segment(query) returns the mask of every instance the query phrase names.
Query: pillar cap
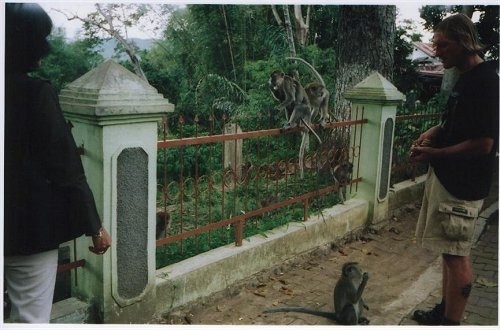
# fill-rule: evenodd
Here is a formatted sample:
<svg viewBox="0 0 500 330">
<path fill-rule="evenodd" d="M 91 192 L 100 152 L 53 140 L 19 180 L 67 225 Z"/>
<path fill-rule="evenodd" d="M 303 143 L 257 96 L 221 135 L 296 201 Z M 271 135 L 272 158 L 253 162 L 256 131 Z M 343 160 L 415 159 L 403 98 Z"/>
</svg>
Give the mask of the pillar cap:
<svg viewBox="0 0 500 330">
<path fill-rule="evenodd" d="M 174 106 L 168 102 L 168 100 L 146 81 L 126 69 L 112 60 L 108 60 L 69 84 L 61 91 L 60 98 L 60 102 L 64 112 L 71 114 L 95 117 L 140 115 L 153 114 L 162 114 L 174 111 Z"/>
<path fill-rule="evenodd" d="M 398 103 L 405 99 L 405 95 L 398 91 L 396 87 L 379 73 L 375 71 L 369 76 L 352 88 L 344 93 L 344 97 L 351 102 L 360 101 L 367 103 Z"/>
</svg>

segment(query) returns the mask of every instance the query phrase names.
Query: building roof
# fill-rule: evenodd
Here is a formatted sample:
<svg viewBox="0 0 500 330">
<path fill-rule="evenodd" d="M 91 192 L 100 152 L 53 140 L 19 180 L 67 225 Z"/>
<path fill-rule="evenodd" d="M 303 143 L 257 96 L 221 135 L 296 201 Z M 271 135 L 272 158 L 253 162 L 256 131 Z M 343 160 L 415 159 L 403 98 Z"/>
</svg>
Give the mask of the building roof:
<svg viewBox="0 0 500 330">
<path fill-rule="evenodd" d="M 412 42 L 413 46 L 425 53 L 427 55 L 431 57 L 435 57 L 435 52 L 432 43 L 416 42 Z"/>
</svg>

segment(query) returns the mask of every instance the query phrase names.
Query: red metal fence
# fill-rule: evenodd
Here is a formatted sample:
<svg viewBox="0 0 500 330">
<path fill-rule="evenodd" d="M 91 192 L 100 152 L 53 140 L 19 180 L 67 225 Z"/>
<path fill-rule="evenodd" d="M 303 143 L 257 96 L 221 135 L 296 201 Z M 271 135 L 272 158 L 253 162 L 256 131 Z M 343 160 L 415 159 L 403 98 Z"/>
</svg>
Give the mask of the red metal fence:
<svg viewBox="0 0 500 330">
<path fill-rule="evenodd" d="M 343 189 L 355 190 L 358 180 L 357 169 L 352 169 L 353 157 L 359 157 L 359 141 L 353 142 L 348 139 L 352 130 L 363 129 L 362 109 L 356 109 L 357 120 L 331 123 L 324 127 L 314 126 L 323 141 L 320 145 L 311 134 L 309 141 L 309 149 L 304 156 L 304 177 L 300 176 L 298 153 L 302 135 L 298 128 L 283 132 L 276 128 L 246 131 L 245 126 L 251 126 L 257 119 L 245 118 L 231 122 L 242 127 L 243 131 L 234 130 L 230 133 L 225 133 L 228 124 L 220 126 L 220 132 L 202 130 L 196 117 L 188 129 L 184 117 L 170 117 L 163 124 L 164 139 L 158 142 L 159 174 L 157 221 L 157 266 L 160 267 L 231 242 L 238 246 L 242 245 L 245 238 L 259 233 L 265 235 L 266 231 L 293 221 L 306 221 L 310 212 L 318 212 L 341 201 L 344 195 L 338 192 Z M 176 123 L 180 138 L 168 139 L 169 123 Z M 195 136 L 183 137 L 181 132 L 190 130 Z"/>
</svg>

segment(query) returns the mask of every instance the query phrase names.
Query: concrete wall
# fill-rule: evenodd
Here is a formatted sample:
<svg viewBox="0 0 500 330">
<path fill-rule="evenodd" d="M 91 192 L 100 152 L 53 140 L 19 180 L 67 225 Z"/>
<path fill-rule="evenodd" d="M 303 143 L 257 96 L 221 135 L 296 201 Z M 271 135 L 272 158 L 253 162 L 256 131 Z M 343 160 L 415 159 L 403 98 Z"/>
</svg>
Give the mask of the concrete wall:
<svg viewBox="0 0 500 330">
<path fill-rule="evenodd" d="M 404 181 L 393 185 L 390 190 L 389 195 L 389 215 L 393 211 L 407 204 L 414 202 L 421 201 L 424 189 L 425 179 L 426 181 L 426 174 L 415 178 L 415 181 L 409 180 Z"/>
</svg>

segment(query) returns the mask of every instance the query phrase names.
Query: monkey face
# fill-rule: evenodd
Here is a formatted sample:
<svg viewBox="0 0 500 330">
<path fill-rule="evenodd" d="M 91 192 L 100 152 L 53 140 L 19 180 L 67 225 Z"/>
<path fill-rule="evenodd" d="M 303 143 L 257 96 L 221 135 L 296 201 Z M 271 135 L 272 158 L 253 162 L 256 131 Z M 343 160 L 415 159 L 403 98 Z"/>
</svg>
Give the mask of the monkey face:
<svg viewBox="0 0 500 330">
<path fill-rule="evenodd" d="M 284 75 L 283 71 L 277 70 L 276 70 L 271 73 L 269 81 L 269 87 L 273 90 L 278 90 L 282 84 L 283 83 Z"/>
<path fill-rule="evenodd" d="M 307 85 L 306 85 L 305 89 L 310 98 L 319 99 L 321 99 L 325 97 L 326 91 L 325 87 L 322 85 L 318 83 L 311 83 Z"/>
</svg>

